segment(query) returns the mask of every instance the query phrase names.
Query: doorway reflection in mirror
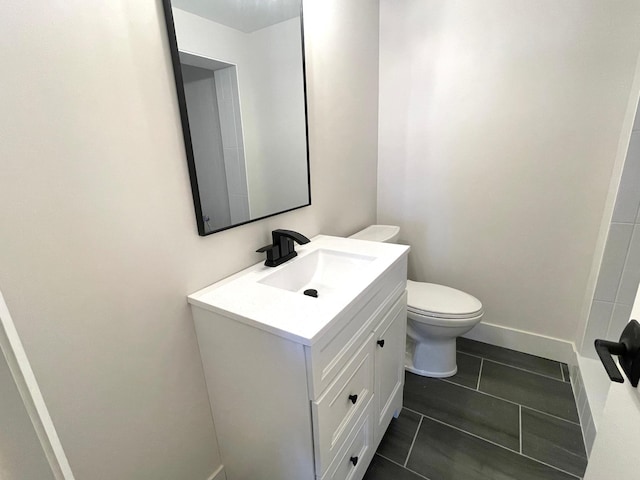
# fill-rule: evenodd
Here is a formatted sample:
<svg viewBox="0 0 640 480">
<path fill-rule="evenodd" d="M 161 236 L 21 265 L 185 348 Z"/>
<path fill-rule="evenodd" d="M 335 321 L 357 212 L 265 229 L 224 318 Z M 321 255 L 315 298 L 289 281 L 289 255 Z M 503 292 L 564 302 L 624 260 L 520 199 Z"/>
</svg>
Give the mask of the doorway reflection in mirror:
<svg viewBox="0 0 640 480">
<path fill-rule="evenodd" d="M 180 76 L 176 73 L 179 100 L 183 94 L 181 110 L 199 233 L 204 235 L 310 204 L 304 65 L 301 10 L 301 0 L 275 0 L 267 2 L 240 0 L 220 0 L 213 2 L 186 0 L 165 0 L 169 31 L 174 27 L 177 49 L 171 53 L 178 59 Z"/>
</svg>

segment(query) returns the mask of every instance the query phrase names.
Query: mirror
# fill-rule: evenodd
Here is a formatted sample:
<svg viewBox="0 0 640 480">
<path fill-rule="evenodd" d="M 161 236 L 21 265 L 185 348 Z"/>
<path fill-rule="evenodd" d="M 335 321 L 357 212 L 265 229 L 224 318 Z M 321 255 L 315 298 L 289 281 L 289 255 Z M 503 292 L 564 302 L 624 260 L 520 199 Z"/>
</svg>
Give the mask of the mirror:
<svg viewBox="0 0 640 480">
<path fill-rule="evenodd" d="M 311 204 L 307 133 L 306 98 L 301 0 L 163 0 L 198 229 L 199 235 L 206 235 Z"/>
</svg>

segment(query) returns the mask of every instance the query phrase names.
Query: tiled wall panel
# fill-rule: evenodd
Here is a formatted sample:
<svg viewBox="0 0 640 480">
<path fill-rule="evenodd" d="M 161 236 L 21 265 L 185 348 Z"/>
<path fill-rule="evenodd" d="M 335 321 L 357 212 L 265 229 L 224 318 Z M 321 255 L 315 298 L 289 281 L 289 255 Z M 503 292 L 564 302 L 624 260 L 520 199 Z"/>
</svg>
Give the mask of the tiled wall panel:
<svg viewBox="0 0 640 480">
<path fill-rule="evenodd" d="M 631 309 L 640 281 L 640 125 L 636 114 L 636 121 L 634 125 L 629 147 L 606 245 L 581 351 L 582 355 L 597 359 L 593 343 L 597 337 L 617 341 L 624 326 L 628 322 Z"/>
</svg>

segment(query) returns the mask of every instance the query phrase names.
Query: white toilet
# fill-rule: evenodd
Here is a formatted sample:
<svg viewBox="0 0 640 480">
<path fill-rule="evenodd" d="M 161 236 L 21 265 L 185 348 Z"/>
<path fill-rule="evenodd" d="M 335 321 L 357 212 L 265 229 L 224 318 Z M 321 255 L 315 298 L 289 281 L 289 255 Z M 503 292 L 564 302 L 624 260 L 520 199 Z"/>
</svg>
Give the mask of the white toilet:
<svg viewBox="0 0 640 480">
<path fill-rule="evenodd" d="M 481 321 L 483 314 L 482 304 L 478 299 L 464 292 L 445 286 L 408 280 L 407 285 L 408 298 L 407 341 L 405 369 L 422 376 L 435 377 L 447 377 L 455 375 L 457 371 L 456 358 L 456 338 L 470 330 Z M 396 242 L 399 236 L 400 227 L 385 225 L 372 225 L 353 235 L 349 238 L 390 243 Z"/>
</svg>

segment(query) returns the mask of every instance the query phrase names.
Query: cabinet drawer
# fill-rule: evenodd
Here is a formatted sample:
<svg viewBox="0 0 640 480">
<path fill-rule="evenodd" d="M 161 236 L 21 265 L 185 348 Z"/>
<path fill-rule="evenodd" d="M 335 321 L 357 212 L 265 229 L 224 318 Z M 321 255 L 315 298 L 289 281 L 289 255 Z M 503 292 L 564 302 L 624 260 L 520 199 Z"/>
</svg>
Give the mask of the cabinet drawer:
<svg viewBox="0 0 640 480">
<path fill-rule="evenodd" d="M 309 393 L 312 400 L 318 397 L 332 381 L 352 356 L 382 317 L 405 290 L 407 270 L 406 261 L 401 261 L 383 275 L 376 284 L 371 294 L 346 312 L 340 322 L 321 340 L 317 344 L 305 348 L 307 363 L 310 369 L 308 381 Z"/>
<path fill-rule="evenodd" d="M 330 467 L 322 480 L 358 480 L 362 478 L 368 466 L 373 455 L 373 434 L 372 401 L 367 406 L 356 422 L 336 456 L 335 460 Z"/>
<path fill-rule="evenodd" d="M 374 348 L 373 335 L 370 334 L 352 359 L 344 369 L 322 395 L 319 400 L 312 403 L 313 417 L 314 445 L 316 457 L 316 473 L 321 476 L 328 468 L 360 414 L 370 402 L 373 393 L 374 357 Z"/>
</svg>

